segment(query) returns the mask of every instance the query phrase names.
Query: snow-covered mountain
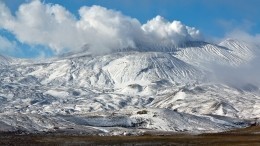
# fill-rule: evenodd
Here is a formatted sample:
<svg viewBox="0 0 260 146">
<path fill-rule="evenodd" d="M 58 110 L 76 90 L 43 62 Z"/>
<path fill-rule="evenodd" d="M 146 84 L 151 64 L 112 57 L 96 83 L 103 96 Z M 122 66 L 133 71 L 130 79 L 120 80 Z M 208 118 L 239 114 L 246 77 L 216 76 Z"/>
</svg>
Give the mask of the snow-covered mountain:
<svg viewBox="0 0 260 146">
<path fill-rule="evenodd" d="M 10 64 L 11 61 L 12 63 L 12 59 L 11 58 L 0 55 L 0 65 L 6 65 Z"/>
<path fill-rule="evenodd" d="M 260 117 L 260 98 L 257 86 L 251 85 L 242 90 L 220 82 L 216 83 L 211 80 L 214 75 L 214 71 L 210 66 L 215 64 L 233 68 L 249 63 L 254 57 L 254 50 L 245 43 L 229 39 L 217 45 L 205 42 L 188 42 L 177 47 L 140 46 L 136 48 L 123 49 L 103 55 L 92 55 L 85 50 L 84 52 L 70 53 L 57 57 L 44 60 L 18 60 L 0 56 L 0 126 L 2 131 L 13 131 L 18 130 L 31 131 L 59 131 L 73 128 L 82 132 L 87 131 L 104 135 L 115 134 L 121 134 L 125 131 L 136 133 L 152 130 L 165 131 L 214 132 L 243 127 L 250 125 L 252 119 Z"/>
</svg>

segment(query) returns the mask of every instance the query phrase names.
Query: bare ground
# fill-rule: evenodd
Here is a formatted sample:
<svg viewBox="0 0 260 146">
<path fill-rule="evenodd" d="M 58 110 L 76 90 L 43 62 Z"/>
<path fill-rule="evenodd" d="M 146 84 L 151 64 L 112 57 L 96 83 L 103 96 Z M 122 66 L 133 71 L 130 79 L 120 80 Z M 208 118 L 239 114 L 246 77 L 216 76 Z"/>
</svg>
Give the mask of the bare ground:
<svg viewBox="0 0 260 146">
<path fill-rule="evenodd" d="M 252 146 L 256 145 L 260 145 L 260 126 L 254 126 L 248 128 L 235 130 L 227 132 L 211 134 L 205 134 L 195 135 L 183 134 L 167 135 L 163 136 L 155 135 L 148 135 L 148 134 L 141 136 L 76 136 L 48 134 L 46 135 L 30 135 L 32 134 L 27 135 L 7 134 L 2 134 L 0 137 L 0 145 L 145 145 L 149 146 L 154 145 L 212 145 L 210 146 L 219 145 L 223 146 L 228 145 L 248 145 Z"/>
</svg>

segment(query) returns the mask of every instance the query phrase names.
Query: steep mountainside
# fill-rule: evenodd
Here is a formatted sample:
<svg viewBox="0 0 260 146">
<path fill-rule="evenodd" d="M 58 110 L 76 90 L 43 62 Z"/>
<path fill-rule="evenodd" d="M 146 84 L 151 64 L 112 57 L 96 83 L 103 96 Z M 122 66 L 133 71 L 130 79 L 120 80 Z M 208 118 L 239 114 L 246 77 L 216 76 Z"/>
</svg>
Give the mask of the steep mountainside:
<svg viewBox="0 0 260 146">
<path fill-rule="evenodd" d="M 90 131 L 89 134 L 99 133 L 104 135 L 115 134 L 122 134 L 122 130 L 131 133 L 143 133 L 141 129 L 179 132 L 183 131 L 194 132 L 216 132 L 250 125 L 251 119 L 260 117 L 260 104 L 259 87 L 250 84 L 240 89 L 218 82 L 213 82 L 210 76 L 215 75 L 211 67 L 215 64 L 233 68 L 250 62 L 254 57 L 254 50 L 244 43 L 232 39 L 228 39 L 218 45 L 204 42 L 188 42 L 178 47 L 159 48 L 155 46 L 123 50 L 103 55 L 92 55 L 88 52 L 68 53 L 62 56 L 39 61 L 34 61 L 10 59 L 6 57 L 0 56 L 0 112 L 0 130 L 7 131 L 23 130 L 28 131 L 53 131 L 69 129 L 73 128 L 82 132 Z"/>
</svg>

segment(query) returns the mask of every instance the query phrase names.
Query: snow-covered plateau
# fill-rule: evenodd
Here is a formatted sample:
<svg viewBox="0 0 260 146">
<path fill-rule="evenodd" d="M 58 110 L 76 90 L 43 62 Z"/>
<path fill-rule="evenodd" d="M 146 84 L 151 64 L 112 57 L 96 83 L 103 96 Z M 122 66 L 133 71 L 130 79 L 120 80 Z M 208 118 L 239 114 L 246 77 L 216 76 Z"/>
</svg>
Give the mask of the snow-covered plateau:
<svg viewBox="0 0 260 146">
<path fill-rule="evenodd" d="M 137 48 L 121 50 L 103 55 L 92 55 L 86 51 L 75 53 L 68 53 L 58 57 L 40 60 L 29 60 L 0 56 L 0 132 L 24 131 L 29 133 L 52 132 L 60 132 L 80 134 L 115 135 L 130 134 L 140 134 L 151 131 L 160 132 L 177 132 L 196 133 L 217 132 L 246 127 L 257 121 L 260 116 L 260 96 L 259 87 L 250 83 L 239 86 L 222 82 L 216 79 L 212 65 L 223 66 L 227 68 L 235 68 L 248 63 L 255 58 L 254 49 L 242 42 L 236 40 L 228 39 L 217 45 L 205 42 L 188 42 L 178 47 L 171 47 L 159 48 L 155 46 L 141 46 Z"/>
</svg>

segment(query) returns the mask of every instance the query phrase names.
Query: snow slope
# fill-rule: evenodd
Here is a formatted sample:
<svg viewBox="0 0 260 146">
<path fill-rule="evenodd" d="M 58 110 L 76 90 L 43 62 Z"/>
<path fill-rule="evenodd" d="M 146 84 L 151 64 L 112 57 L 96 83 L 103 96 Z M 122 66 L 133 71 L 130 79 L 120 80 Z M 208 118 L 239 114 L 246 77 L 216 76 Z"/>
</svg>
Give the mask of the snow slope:
<svg viewBox="0 0 260 146">
<path fill-rule="evenodd" d="M 127 133 L 132 134 L 138 134 L 152 130 L 162 131 L 177 132 L 213 132 L 211 131 L 217 132 L 229 129 L 240 128 L 250 125 L 249 121 L 212 115 L 198 116 L 182 113 L 180 113 L 166 109 L 144 109 L 149 113 L 145 114 L 138 114 L 138 111 L 130 110 L 118 112 L 97 113 L 74 115 L 60 115 L 52 116 L 48 115 L 30 114 L 0 114 L 1 119 L 0 126 L 3 130 L 10 131 L 14 131 L 18 130 L 23 131 L 29 131 L 33 132 L 38 131 L 42 132 L 47 131 L 51 132 L 64 131 L 74 129 L 73 131 L 80 133 L 90 134 L 109 135 L 115 135 Z"/>
<path fill-rule="evenodd" d="M 178 51 L 177 51 L 175 56 L 180 59 L 186 62 L 195 66 L 208 68 L 211 64 L 216 64 L 230 66 L 238 66 L 249 61 L 254 58 L 254 56 L 251 48 L 250 50 L 247 45 L 243 43 L 241 43 L 236 40 L 229 39 L 222 42 L 218 45 L 214 45 L 209 43 L 203 42 L 192 42 L 184 46 Z"/>
<path fill-rule="evenodd" d="M 6 65 L 10 64 L 11 60 L 12 62 L 11 58 L 0 55 L 0 67 L 2 65 Z"/>
<path fill-rule="evenodd" d="M 254 86 L 239 89 L 223 83 L 213 83 L 208 75 L 213 73 L 209 65 L 214 64 L 224 65 L 231 68 L 245 64 L 254 58 L 254 51 L 244 43 L 235 40 L 229 39 L 217 45 L 204 42 L 188 42 L 178 47 L 160 48 L 154 46 L 124 50 L 103 55 L 92 55 L 87 52 L 73 53 L 68 53 L 62 56 L 39 61 L 35 61 L 12 59 L 12 63 L 5 57 L 0 58 L 0 102 L 0 131 L 12 131 L 19 130 L 32 132 L 37 131 L 79 131 L 84 132 L 91 131 L 87 134 L 122 134 L 126 131 L 135 134 L 149 130 L 179 132 L 216 132 L 249 126 L 253 119 L 260 117 L 260 103 L 259 88 Z M 145 109 L 144 113 L 137 112 Z"/>
</svg>

